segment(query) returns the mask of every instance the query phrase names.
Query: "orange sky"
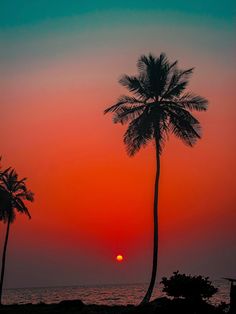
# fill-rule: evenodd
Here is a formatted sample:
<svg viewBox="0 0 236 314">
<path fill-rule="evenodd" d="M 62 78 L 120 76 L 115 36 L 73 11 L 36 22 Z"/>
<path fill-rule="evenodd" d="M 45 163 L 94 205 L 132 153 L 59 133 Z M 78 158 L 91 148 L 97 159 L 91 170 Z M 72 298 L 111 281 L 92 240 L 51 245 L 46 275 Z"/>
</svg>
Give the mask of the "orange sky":
<svg viewBox="0 0 236 314">
<path fill-rule="evenodd" d="M 135 63 L 140 54 L 151 51 L 157 55 L 164 50 L 171 59 L 178 58 L 182 67 L 197 66 L 190 86 L 193 91 L 209 99 L 210 105 L 208 112 L 197 115 L 203 126 L 203 139 L 191 150 L 172 137 L 165 147 L 161 162 L 160 197 L 160 273 L 165 275 L 177 269 L 183 271 L 210 275 L 216 278 L 223 276 L 235 276 L 235 193 L 235 101 L 233 59 L 232 51 L 227 47 L 214 51 L 218 44 L 217 32 L 225 32 L 225 43 L 230 42 L 230 33 L 226 30 L 208 30 L 201 39 L 197 27 L 192 25 L 181 40 L 183 45 L 177 46 L 173 40 L 182 29 L 165 28 L 167 41 L 161 41 L 161 34 L 157 33 L 158 40 L 153 44 L 151 36 L 140 41 L 131 39 L 135 30 L 135 26 L 125 33 L 117 27 L 112 32 L 101 28 L 94 33 L 87 31 L 82 40 L 82 52 L 78 43 L 72 44 L 76 33 L 74 29 L 69 41 L 67 33 L 53 32 L 20 33 L 22 37 L 7 42 L 12 51 L 19 46 L 19 54 L 10 56 L 4 61 L 1 82 L 1 101 L 0 114 L 3 118 L 0 125 L 1 151 L 4 166 L 10 165 L 16 168 L 20 175 L 28 177 L 28 185 L 35 193 L 35 202 L 29 207 L 33 217 L 30 222 L 24 217 L 18 217 L 11 231 L 9 246 L 6 286 L 73 284 L 113 282 L 148 282 L 150 273 L 152 242 L 152 212 L 154 169 L 154 152 L 151 144 L 132 159 L 127 156 L 122 141 L 124 127 L 112 124 L 111 117 L 102 115 L 104 108 L 113 103 L 120 94 L 125 92 L 116 81 L 122 73 L 136 73 Z M 118 253 L 124 254 L 125 260 L 117 269 L 115 258 Z M 155 25 L 149 25 L 141 31 L 151 34 L 156 31 Z M 1 236 L 4 236 L 5 226 L 1 225 Z M 200 45 L 205 39 L 206 47 Z"/>
</svg>

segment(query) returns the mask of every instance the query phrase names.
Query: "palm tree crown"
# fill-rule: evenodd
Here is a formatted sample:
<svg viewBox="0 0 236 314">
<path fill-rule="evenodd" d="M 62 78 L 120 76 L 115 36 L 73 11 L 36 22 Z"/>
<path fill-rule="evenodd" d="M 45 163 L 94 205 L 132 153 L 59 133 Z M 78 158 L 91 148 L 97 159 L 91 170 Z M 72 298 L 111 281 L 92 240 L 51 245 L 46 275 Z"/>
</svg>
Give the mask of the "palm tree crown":
<svg viewBox="0 0 236 314">
<path fill-rule="evenodd" d="M 193 110 L 206 111 L 208 103 L 206 99 L 190 92 L 185 92 L 190 77 L 194 69 L 181 70 L 177 68 L 177 61 L 170 63 L 163 52 L 158 58 L 151 54 L 141 56 L 137 62 L 138 74 L 134 76 L 123 75 L 119 81 L 121 85 L 125 86 L 134 96 L 129 96 L 125 95 L 121 96 L 115 104 L 104 111 L 104 113 L 113 112 L 114 114 L 113 119 L 114 123 L 119 123 L 123 124 L 129 122 L 128 128 L 124 135 L 124 141 L 126 145 L 128 154 L 132 157 L 141 147 L 146 145 L 153 137 L 157 139 L 159 153 L 161 153 L 164 143 L 168 136 L 168 133 L 172 133 L 182 140 L 187 145 L 192 146 L 201 135 L 200 130 L 200 122 L 189 112 Z"/>
<path fill-rule="evenodd" d="M 0 221 L 3 221 L 5 224 L 9 219 L 12 224 L 15 218 L 15 211 L 26 214 L 30 218 L 31 218 L 30 214 L 23 200 L 31 201 L 31 203 L 34 199 L 33 193 L 27 189 L 25 181 L 26 181 L 26 178 L 19 180 L 18 175 L 14 169 L 9 168 L 4 171 L 0 173 Z"/>
</svg>

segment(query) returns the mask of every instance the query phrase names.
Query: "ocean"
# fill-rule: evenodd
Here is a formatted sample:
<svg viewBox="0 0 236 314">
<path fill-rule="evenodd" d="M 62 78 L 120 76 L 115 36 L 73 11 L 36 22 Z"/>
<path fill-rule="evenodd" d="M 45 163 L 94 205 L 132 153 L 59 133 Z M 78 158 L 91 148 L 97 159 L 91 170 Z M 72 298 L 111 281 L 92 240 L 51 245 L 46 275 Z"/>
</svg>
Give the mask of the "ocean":
<svg viewBox="0 0 236 314">
<path fill-rule="evenodd" d="M 110 285 L 88 286 L 76 286 L 54 287 L 19 288 L 17 289 L 5 289 L 3 292 L 3 304 L 12 304 L 16 303 L 20 304 L 31 303 L 38 303 L 42 302 L 47 303 L 57 303 L 63 300 L 68 300 L 79 299 L 88 304 L 126 305 L 131 304 L 138 305 L 147 290 L 147 285 L 143 284 L 127 284 L 125 285 Z M 214 286 L 218 288 L 218 292 L 211 299 L 212 304 L 218 304 L 221 302 L 229 303 L 229 296 L 230 284 L 223 280 L 213 281 Z M 153 294 L 153 298 L 163 296 L 162 292 L 156 289 Z"/>
</svg>

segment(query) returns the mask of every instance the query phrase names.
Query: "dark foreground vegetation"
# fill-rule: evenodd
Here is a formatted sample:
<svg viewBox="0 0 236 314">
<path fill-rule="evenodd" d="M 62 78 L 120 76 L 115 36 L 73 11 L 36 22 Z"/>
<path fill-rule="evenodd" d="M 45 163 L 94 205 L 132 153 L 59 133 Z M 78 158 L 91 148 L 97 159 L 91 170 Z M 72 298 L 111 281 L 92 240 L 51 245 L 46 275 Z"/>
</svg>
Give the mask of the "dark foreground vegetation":
<svg viewBox="0 0 236 314">
<path fill-rule="evenodd" d="M 217 292 L 217 290 L 208 279 L 208 277 L 196 276 L 181 274 L 177 270 L 169 279 L 165 278 L 162 278 L 163 292 L 165 292 L 168 297 L 158 298 L 148 303 L 142 303 L 138 306 L 130 305 L 123 306 L 93 305 L 86 305 L 80 300 L 67 300 L 54 304 L 49 304 L 41 303 L 37 304 L 13 305 L 5 305 L 0 306 L 0 314 L 60 314 L 114 314 L 155 314 L 172 314 L 176 313 L 187 314 L 223 314 L 225 313 L 236 314 L 232 309 L 229 313 L 229 306 L 223 303 L 217 306 L 210 304 L 208 300 Z"/>
<path fill-rule="evenodd" d="M 153 313 L 162 314 L 170 314 L 174 313 L 189 314 L 220 314 L 227 313 L 225 306 L 221 305 L 216 307 L 205 302 L 202 302 L 196 305 L 197 304 L 192 303 L 185 299 L 170 299 L 166 297 L 162 297 L 164 298 L 159 298 L 147 304 L 139 306 L 128 305 L 126 306 L 117 306 L 95 305 L 85 305 L 82 301 L 78 300 L 67 301 L 63 301 L 57 304 L 46 304 L 42 303 L 38 304 L 12 305 L 2 305 L 0 308 L 0 313 L 3 314 L 52 314 L 100 314 L 124 314 L 128 313 L 133 314 L 155 314 Z"/>
</svg>

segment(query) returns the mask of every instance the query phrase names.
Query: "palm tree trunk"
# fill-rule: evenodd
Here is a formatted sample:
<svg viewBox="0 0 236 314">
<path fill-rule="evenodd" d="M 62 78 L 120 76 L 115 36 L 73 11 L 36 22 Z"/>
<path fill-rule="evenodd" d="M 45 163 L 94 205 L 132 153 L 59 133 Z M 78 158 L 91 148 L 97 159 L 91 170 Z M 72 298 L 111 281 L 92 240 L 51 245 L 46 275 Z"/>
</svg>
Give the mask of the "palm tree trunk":
<svg viewBox="0 0 236 314">
<path fill-rule="evenodd" d="M 5 268 L 6 254 L 8 239 L 9 235 L 10 223 L 10 218 L 8 218 L 6 234 L 5 239 L 3 252 L 2 259 L 1 277 L 0 280 L 0 305 L 2 305 L 2 294 L 3 284 Z"/>
<path fill-rule="evenodd" d="M 159 142 L 157 134 L 155 138 L 156 154 L 156 173 L 154 189 L 154 200 L 153 215 L 154 221 L 153 246 L 153 261 L 151 278 L 149 286 L 147 291 L 141 303 L 142 304 L 148 303 L 151 297 L 155 284 L 157 272 L 158 251 L 158 197 L 159 187 L 160 167 L 160 161 Z"/>
</svg>

